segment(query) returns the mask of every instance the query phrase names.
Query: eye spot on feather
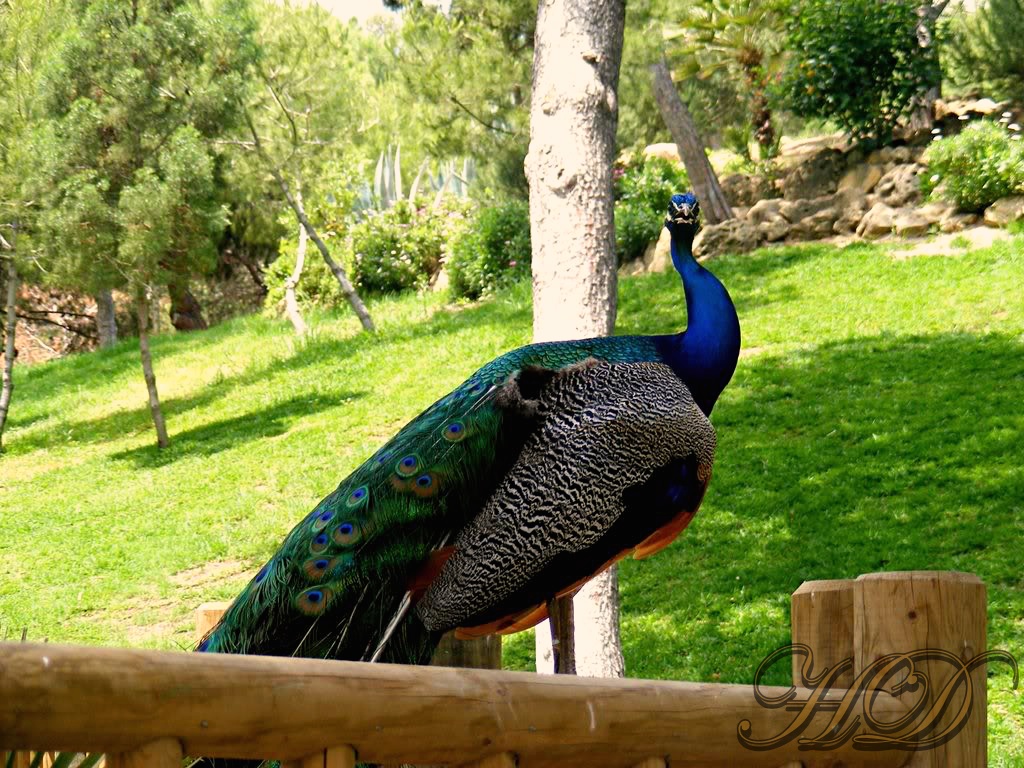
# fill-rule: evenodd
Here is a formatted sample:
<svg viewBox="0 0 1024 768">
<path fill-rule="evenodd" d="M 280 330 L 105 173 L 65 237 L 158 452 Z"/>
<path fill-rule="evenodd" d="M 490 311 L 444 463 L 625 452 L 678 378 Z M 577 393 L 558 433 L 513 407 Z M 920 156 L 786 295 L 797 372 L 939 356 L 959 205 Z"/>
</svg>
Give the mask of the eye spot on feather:
<svg viewBox="0 0 1024 768">
<path fill-rule="evenodd" d="M 351 522 L 346 521 L 333 530 L 332 537 L 335 543 L 342 546 L 348 546 L 358 541 L 361 537 L 361 531 Z"/>
<path fill-rule="evenodd" d="M 419 465 L 419 460 L 417 456 L 413 454 L 409 454 L 401 459 L 396 466 L 396 472 L 400 475 L 404 477 L 412 476 L 416 472 Z"/>
<path fill-rule="evenodd" d="M 303 613 L 307 615 L 317 615 L 323 612 L 326 608 L 331 596 L 330 590 L 323 588 L 311 588 L 300 593 L 295 600 L 296 607 Z"/>
<path fill-rule="evenodd" d="M 416 478 L 412 486 L 412 489 L 416 495 L 423 498 L 433 496 L 439 489 L 439 484 L 437 476 L 433 473 L 424 473 Z"/>
<path fill-rule="evenodd" d="M 254 583 L 259 584 L 264 581 L 270 570 L 270 565 L 271 564 L 267 563 L 260 569 L 254 578 Z"/>
<path fill-rule="evenodd" d="M 485 386 L 483 382 L 475 382 L 465 391 L 469 395 L 474 395 L 478 394 L 484 390 Z"/>
<path fill-rule="evenodd" d="M 305 563 L 303 569 L 308 577 L 313 580 L 318 580 L 323 577 L 330 565 L 331 561 L 325 558 L 315 558 Z"/>
<path fill-rule="evenodd" d="M 376 459 L 376 462 L 380 465 L 382 465 L 388 461 L 392 456 L 394 452 L 387 450 L 380 453 Z"/>
<path fill-rule="evenodd" d="M 348 507 L 354 507 L 364 503 L 368 496 L 368 487 L 364 485 L 354 489 L 348 498 L 347 503 Z"/>
<path fill-rule="evenodd" d="M 326 550 L 329 542 L 329 537 L 326 532 L 321 532 L 313 539 L 310 545 L 310 551 L 314 554 L 318 554 Z"/>
<path fill-rule="evenodd" d="M 332 518 L 335 513 L 331 510 L 325 510 L 316 517 L 313 524 L 313 530 L 318 531 L 322 530 Z"/>
<path fill-rule="evenodd" d="M 443 437 L 450 442 L 458 442 L 465 438 L 466 434 L 466 428 L 464 423 L 460 421 L 454 421 L 443 428 Z"/>
<path fill-rule="evenodd" d="M 211 643 L 211 639 L 207 638 L 201 642 L 197 648 L 197 652 L 205 652 Z"/>
</svg>

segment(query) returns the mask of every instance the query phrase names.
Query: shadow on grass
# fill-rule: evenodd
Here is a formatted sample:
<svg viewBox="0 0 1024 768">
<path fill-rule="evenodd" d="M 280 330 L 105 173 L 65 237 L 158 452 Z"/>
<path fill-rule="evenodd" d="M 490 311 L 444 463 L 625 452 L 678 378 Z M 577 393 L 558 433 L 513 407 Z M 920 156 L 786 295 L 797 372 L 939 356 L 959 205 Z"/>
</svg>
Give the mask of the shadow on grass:
<svg viewBox="0 0 1024 768">
<path fill-rule="evenodd" d="M 349 336 L 336 336 L 327 331 L 312 336 L 297 345 L 293 353 L 279 357 L 267 364 L 256 364 L 207 386 L 186 397 L 161 400 L 165 415 L 173 430 L 174 415 L 209 406 L 243 388 L 280 375 L 329 361 L 337 370 L 339 384 L 344 384 L 344 361 L 354 355 L 377 354 L 383 362 L 388 357 L 381 347 L 429 336 L 433 339 L 474 329 L 528 322 L 528 307 L 506 301 L 494 301 L 468 307 L 435 312 L 428 320 L 390 328 L 374 336 L 361 333 Z M 26 416 L 14 403 L 11 426 L 21 429 L 50 414 L 44 400 L 57 398 L 65 387 L 73 386 L 87 390 L 136 369 L 141 377 L 137 346 L 127 341 L 113 349 L 77 355 L 56 364 L 31 368 L 18 395 L 33 398 L 34 411 Z M 20 454 L 64 444 L 71 440 L 79 444 L 102 443 L 152 428 L 148 408 L 141 399 L 139 406 L 94 419 L 59 418 L 54 427 L 19 436 L 8 445 L 11 454 Z M 227 336 L 248 334 L 244 319 L 242 328 L 229 323 L 201 333 L 166 335 L 155 340 L 154 355 L 158 371 L 163 366 L 173 367 L 176 354 L 219 343 Z M 267 343 L 283 343 L 279 337 L 267 338 Z"/>
<path fill-rule="evenodd" d="M 213 422 L 171 436 L 171 443 L 168 448 L 159 449 L 153 444 L 112 454 L 112 458 L 133 461 L 138 468 L 148 468 L 166 465 L 186 456 L 208 456 L 252 441 L 282 435 L 295 420 L 334 406 L 343 400 L 351 400 L 363 394 L 344 393 L 335 397 L 315 395 L 295 397 L 278 403 L 268 408 Z"/>
<path fill-rule="evenodd" d="M 803 580 L 845 578 L 882 570 L 959 570 L 978 574 L 989 586 L 991 647 L 1020 647 L 1024 637 L 1024 575 L 1020 567 L 1020 545 L 1024 529 L 1024 346 L 1014 335 L 945 335 L 918 337 L 876 337 L 825 345 L 811 352 L 745 359 L 713 416 L 720 443 L 714 476 L 701 513 L 682 539 L 660 556 L 623 566 L 624 643 L 630 676 L 750 682 L 761 657 L 788 640 L 789 595 Z M 785 684 L 785 669 L 770 683 Z"/>
</svg>

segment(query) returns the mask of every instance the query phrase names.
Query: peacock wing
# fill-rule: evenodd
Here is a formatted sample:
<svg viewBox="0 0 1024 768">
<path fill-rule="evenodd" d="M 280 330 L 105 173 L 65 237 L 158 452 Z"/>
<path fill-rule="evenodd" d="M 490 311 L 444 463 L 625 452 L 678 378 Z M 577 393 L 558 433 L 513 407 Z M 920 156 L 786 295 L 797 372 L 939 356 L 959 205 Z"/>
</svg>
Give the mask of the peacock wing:
<svg viewBox="0 0 1024 768">
<path fill-rule="evenodd" d="M 666 365 L 655 363 L 604 364 L 594 361 L 560 371 L 539 394 L 538 428 L 528 437 L 518 458 L 478 516 L 455 538 L 453 551 L 415 609 L 428 629 L 479 628 L 481 632 L 519 628 L 544 618 L 543 604 L 552 596 L 572 591 L 612 562 L 660 536 L 674 538 L 698 507 L 711 474 L 716 434 L 685 386 Z"/>
</svg>

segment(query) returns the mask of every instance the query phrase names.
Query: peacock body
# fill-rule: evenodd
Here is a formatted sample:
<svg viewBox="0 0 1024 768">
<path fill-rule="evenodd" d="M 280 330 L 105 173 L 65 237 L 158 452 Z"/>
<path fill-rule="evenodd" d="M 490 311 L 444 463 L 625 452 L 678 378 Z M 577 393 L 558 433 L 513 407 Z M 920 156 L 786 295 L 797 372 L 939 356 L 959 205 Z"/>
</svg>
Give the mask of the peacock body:
<svg viewBox="0 0 1024 768">
<path fill-rule="evenodd" d="M 442 632 L 457 628 L 465 635 L 517 631 L 545 619 L 547 599 L 569 593 L 612 562 L 631 553 L 645 557 L 671 542 L 695 514 L 710 478 L 716 437 L 707 417 L 736 366 L 740 328 L 728 292 L 691 254 L 699 207 L 692 195 L 675 195 L 666 224 L 672 233 L 673 261 L 684 282 L 688 330 L 674 335 L 613 337 L 528 345 L 495 358 L 409 423 L 314 508 L 250 582 L 197 650 L 203 651 L 426 663 Z"/>
</svg>

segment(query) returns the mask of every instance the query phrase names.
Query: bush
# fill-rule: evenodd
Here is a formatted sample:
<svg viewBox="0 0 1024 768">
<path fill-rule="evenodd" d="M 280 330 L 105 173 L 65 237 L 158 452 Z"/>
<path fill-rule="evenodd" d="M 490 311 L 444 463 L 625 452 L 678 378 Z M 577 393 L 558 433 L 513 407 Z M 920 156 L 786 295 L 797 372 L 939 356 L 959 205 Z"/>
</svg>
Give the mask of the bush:
<svg viewBox="0 0 1024 768">
<path fill-rule="evenodd" d="M 833 119 L 857 139 L 888 140 L 899 117 L 910 108 L 916 95 L 938 80 L 938 64 L 933 48 L 921 49 L 917 34 L 917 3 L 901 0 L 799 0 L 787 27 L 787 47 L 792 57 L 781 82 L 781 94 L 788 107 L 799 116 Z"/>
<path fill-rule="evenodd" d="M 393 207 L 381 212 L 371 212 L 366 218 L 351 229 L 352 247 L 352 279 L 357 289 L 369 293 L 392 293 L 423 286 L 439 268 L 445 241 L 445 234 L 437 219 L 425 210 L 418 210 L 405 201 L 400 201 Z"/>
<path fill-rule="evenodd" d="M 523 201 L 512 201 L 501 205 L 481 208 L 468 228 L 460 235 L 453 239 L 451 253 L 446 262 L 452 295 L 456 297 L 477 298 L 496 289 L 501 284 L 530 274 L 531 261 L 530 225 L 528 204 Z"/>
<path fill-rule="evenodd" d="M 924 190 L 931 191 L 937 187 L 963 211 L 979 211 L 1003 197 L 1024 192 L 1024 143 L 998 124 L 990 121 L 980 121 L 970 125 L 960 134 L 934 142 L 927 151 L 924 158 L 930 171 Z"/>
<path fill-rule="evenodd" d="M 296 298 L 301 307 L 335 307 L 345 301 L 335 278 L 326 265 L 315 245 L 308 241 L 302 276 L 296 288 Z M 297 233 L 287 238 L 282 238 L 279 243 L 278 256 L 264 271 L 264 280 L 267 287 L 267 294 L 264 300 L 265 312 L 276 317 L 283 311 L 286 282 L 294 269 L 297 252 Z M 344 244 L 336 238 L 328 238 L 327 244 L 336 260 L 348 261 L 344 254 L 336 251 Z"/>
<path fill-rule="evenodd" d="M 690 186 L 685 170 L 679 165 L 657 157 L 642 158 L 615 173 L 615 214 L 616 252 L 620 263 L 641 257 L 647 245 L 658 237 L 665 218 L 668 202 L 672 194 L 686 191 Z"/>
</svg>

